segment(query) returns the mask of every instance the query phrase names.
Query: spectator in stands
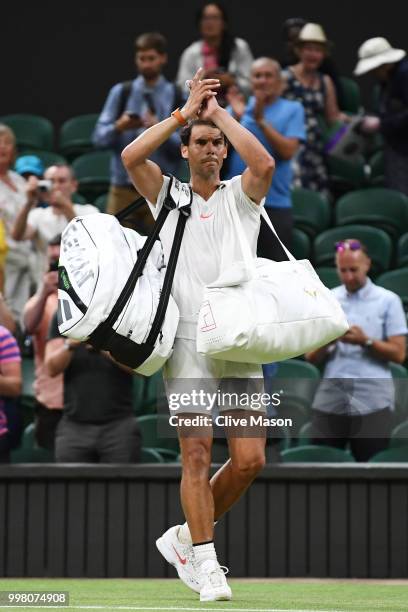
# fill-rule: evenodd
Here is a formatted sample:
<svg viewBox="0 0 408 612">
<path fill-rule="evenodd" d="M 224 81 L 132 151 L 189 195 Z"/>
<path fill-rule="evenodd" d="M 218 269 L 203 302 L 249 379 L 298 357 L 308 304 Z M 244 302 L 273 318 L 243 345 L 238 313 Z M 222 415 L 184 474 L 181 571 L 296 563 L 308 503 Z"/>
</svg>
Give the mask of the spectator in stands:
<svg viewBox="0 0 408 612">
<path fill-rule="evenodd" d="M 295 185 L 320 192 L 325 196 L 329 196 L 328 173 L 325 161 L 323 136 L 319 121 L 321 116 L 330 124 L 338 120 L 348 120 L 347 116 L 339 112 L 335 90 L 332 80 L 328 75 L 323 75 L 321 71 L 321 65 L 328 52 L 328 41 L 322 27 L 318 24 L 308 23 L 301 29 L 296 47 L 299 61 L 283 72 L 286 80 L 286 88 L 283 95 L 288 99 L 302 102 L 306 113 L 307 141 L 301 145 L 296 165 Z"/>
<path fill-rule="evenodd" d="M 379 117 L 366 117 L 362 127 L 368 132 L 380 131 L 385 141 L 385 178 L 387 187 L 398 190 L 408 195 L 408 59 L 404 50 L 392 48 L 390 44 L 385 38 L 377 37 L 368 40 L 361 45 L 358 51 L 359 60 L 354 71 L 355 76 L 371 73 L 379 83 L 380 90 L 378 110 Z"/>
<path fill-rule="evenodd" d="M 57 164 L 47 168 L 44 174 L 44 179 L 50 182 L 50 190 L 48 194 L 39 191 L 38 179 L 32 175 L 28 181 L 28 200 L 20 210 L 13 227 L 12 235 L 15 241 L 35 240 L 40 257 L 38 273 L 38 282 L 42 282 L 43 275 L 47 267 L 46 253 L 48 242 L 63 231 L 67 224 L 76 216 L 90 214 L 99 212 L 95 206 L 88 204 L 84 205 L 73 203 L 72 197 L 77 189 L 77 183 L 72 168 L 66 164 Z M 37 206 L 40 198 L 46 200 L 50 203 L 46 208 Z"/>
<path fill-rule="evenodd" d="M 15 136 L 10 128 L 0 124 L 0 216 L 2 223 L 0 230 L 0 267 L 1 260 L 5 261 L 4 268 L 4 293 L 8 304 L 16 321 L 21 325 L 22 310 L 30 294 L 31 285 L 35 282 L 35 268 L 32 264 L 34 251 L 29 240 L 25 240 L 19 243 L 13 238 L 12 233 L 16 218 L 26 204 L 28 184 L 23 177 L 12 170 L 15 158 Z"/>
<path fill-rule="evenodd" d="M 98 147 L 108 147 L 114 149 L 111 164 L 111 183 L 107 205 L 107 213 L 115 214 L 135 200 L 138 196 L 121 161 L 121 152 L 136 136 L 165 118 L 178 106 L 182 106 L 183 96 L 178 88 L 161 74 L 167 60 L 167 40 L 159 33 L 152 32 L 140 35 L 136 40 L 136 65 L 139 75 L 132 82 L 118 83 L 110 91 L 96 126 L 93 138 L 94 144 Z M 176 174 L 180 161 L 180 143 L 178 135 L 174 135 L 158 149 L 155 155 L 155 160 L 167 173 Z M 128 218 L 135 228 L 144 233 L 152 226 L 152 218 L 147 206 Z"/>
<path fill-rule="evenodd" d="M 197 22 L 201 35 L 201 39 L 193 43 L 185 49 L 181 56 L 178 69 L 177 80 L 179 87 L 185 87 L 185 81 L 191 79 L 201 66 L 205 70 L 203 78 L 216 78 L 220 80 L 221 87 L 217 94 L 217 100 L 221 105 L 226 106 L 224 99 L 229 87 L 236 84 L 246 96 L 250 91 L 250 73 L 253 57 L 248 43 L 242 39 L 233 37 L 228 28 L 228 18 L 224 6 L 219 2 L 210 1 L 205 3 L 198 13 Z"/>
<path fill-rule="evenodd" d="M 349 442 L 356 461 L 365 461 L 388 446 L 391 429 L 392 413 L 394 406 L 394 389 L 389 362 L 403 363 L 406 355 L 406 343 L 407 325 L 400 298 L 392 292 L 375 285 L 367 276 L 371 262 L 364 245 L 357 240 L 349 239 L 336 244 L 336 265 L 342 285 L 332 290 L 346 313 L 350 328 L 344 336 L 335 342 L 311 352 L 305 356 L 311 363 L 324 364 L 323 379 L 313 402 L 312 434 L 313 442 L 343 448 Z"/>
<path fill-rule="evenodd" d="M 14 428 L 17 422 L 16 407 L 15 401 L 21 393 L 22 384 L 20 352 L 16 340 L 8 330 L 4 327 L 0 326 L 0 463 L 6 463 L 10 461 L 10 451 L 15 445 L 15 440 L 16 432 Z"/>
<path fill-rule="evenodd" d="M 57 294 L 58 282 L 58 262 L 60 254 L 60 248 L 61 234 L 48 242 L 47 253 L 48 269 L 35 295 L 30 298 L 24 309 L 24 323 L 26 332 L 32 336 L 34 349 L 35 371 L 34 387 L 35 399 L 35 435 L 38 445 L 53 451 L 56 428 L 62 415 L 63 401 L 63 373 L 51 377 L 44 365 L 45 349 L 50 323 L 57 310 L 58 300 Z"/>
<path fill-rule="evenodd" d="M 298 61 L 297 48 L 298 40 L 300 32 L 307 22 L 307 20 L 301 17 L 296 17 L 294 18 L 290 18 L 285 21 L 282 29 L 285 48 L 285 54 L 282 61 L 282 67 L 286 68 L 288 66 L 295 65 Z M 319 69 L 321 73 L 329 76 L 333 82 L 336 91 L 336 95 L 340 108 L 342 108 L 343 93 L 338 71 L 334 62 L 330 55 L 326 55 L 320 65 Z"/>
<path fill-rule="evenodd" d="M 281 69 L 279 63 L 274 59 L 263 57 L 253 61 L 251 72 L 252 96 L 246 106 L 241 94 L 234 93 L 229 95 L 231 111 L 236 119 L 256 136 L 275 160 L 275 172 L 272 184 L 266 196 L 265 208 L 280 237 L 287 248 L 291 248 L 293 222 L 290 189 L 292 181 L 292 173 L 291 160 L 297 152 L 300 143 L 306 138 L 304 108 L 299 102 L 287 100 L 281 97 L 282 87 Z M 272 235 L 266 224 L 262 223 L 258 240 L 258 255 L 279 261 L 286 260 L 286 256 L 278 242 Z M 241 174 L 246 166 L 235 150 L 230 156 L 229 178 Z"/>
<path fill-rule="evenodd" d="M 63 339 L 58 332 L 57 315 L 53 315 L 45 355 L 45 365 L 51 377 L 64 373 L 64 402 L 63 415 L 58 425 L 55 443 L 55 457 L 57 462 L 87 462 L 120 463 L 138 462 L 140 454 L 140 433 L 133 412 L 132 402 L 133 396 L 133 379 L 127 368 L 123 368 L 112 361 L 108 354 L 96 352 L 92 347 L 70 339 Z"/>
</svg>

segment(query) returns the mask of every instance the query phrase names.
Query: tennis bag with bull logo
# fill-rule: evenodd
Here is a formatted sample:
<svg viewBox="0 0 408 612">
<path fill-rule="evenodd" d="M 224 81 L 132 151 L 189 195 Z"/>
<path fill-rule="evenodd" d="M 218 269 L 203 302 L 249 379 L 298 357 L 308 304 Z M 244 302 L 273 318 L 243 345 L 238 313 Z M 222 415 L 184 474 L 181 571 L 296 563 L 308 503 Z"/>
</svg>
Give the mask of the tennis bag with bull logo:
<svg viewBox="0 0 408 612">
<path fill-rule="evenodd" d="M 62 234 L 59 268 L 58 315 L 59 332 L 63 335 L 77 340 L 86 341 L 96 349 L 109 351 L 116 361 L 128 366 L 141 374 L 148 376 L 159 370 L 171 354 L 179 319 L 178 307 L 170 293 L 186 221 L 190 213 L 192 196 L 189 186 L 171 177 L 164 204 L 148 237 L 141 236 L 134 230 L 121 226 L 118 219 L 123 219 L 133 206 L 119 213 L 118 217 L 100 213 L 77 217 L 71 221 Z M 170 211 L 178 208 L 180 214 L 167 267 L 165 266 L 162 245 L 157 239 L 160 231 Z"/>
</svg>

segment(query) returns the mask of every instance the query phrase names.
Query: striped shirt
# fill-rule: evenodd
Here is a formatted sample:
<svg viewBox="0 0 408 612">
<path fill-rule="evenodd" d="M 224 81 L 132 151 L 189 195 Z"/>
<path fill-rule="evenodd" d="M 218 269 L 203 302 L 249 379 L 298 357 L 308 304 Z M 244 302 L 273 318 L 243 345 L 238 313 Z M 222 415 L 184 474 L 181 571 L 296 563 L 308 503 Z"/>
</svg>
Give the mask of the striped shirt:
<svg viewBox="0 0 408 612">
<path fill-rule="evenodd" d="M 20 350 L 15 339 L 9 331 L 4 327 L 0 325 L 0 374 L 3 374 L 3 370 L 2 366 L 5 364 L 15 362 L 21 362 Z M 5 402 L 6 398 L 0 396 L 0 436 L 4 435 L 8 432 L 7 425 L 7 420 L 4 408 L 5 408 Z"/>
</svg>

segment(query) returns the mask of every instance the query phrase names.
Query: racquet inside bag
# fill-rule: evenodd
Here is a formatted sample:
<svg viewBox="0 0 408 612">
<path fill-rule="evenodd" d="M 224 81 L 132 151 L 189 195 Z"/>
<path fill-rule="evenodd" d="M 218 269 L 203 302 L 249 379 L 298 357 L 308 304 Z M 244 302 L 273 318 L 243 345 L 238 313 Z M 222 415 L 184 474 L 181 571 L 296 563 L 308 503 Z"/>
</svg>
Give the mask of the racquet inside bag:
<svg viewBox="0 0 408 612">
<path fill-rule="evenodd" d="M 217 280 L 205 287 L 203 301 L 198 315 L 197 332 L 197 351 L 212 358 L 238 362 L 263 364 L 292 358 L 331 342 L 346 332 L 349 326 L 342 308 L 330 290 L 324 286 L 308 260 L 297 261 L 280 240 L 266 212 L 262 207 L 262 216 L 287 255 L 288 261 L 278 262 L 262 258 L 254 258 L 240 220 L 232 190 L 228 189 L 228 201 L 243 258 L 223 270 Z"/>
<path fill-rule="evenodd" d="M 62 335 L 89 343 L 96 349 L 109 351 L 114 359 L 141 374 L 148 376 L 159 370 L 171 355 L 179 319 L 179 309 L 170 294 L 185 225 L 191 210 L 192 193 L 188 186 L 171 177 L 163 205 L 152 229 L 147 237 L 139 235 L 135 230 L 121 226 L 119 220 L 123 219 L 144 201 L 136 201 L 116 216 L 100 213 L 77 217 L 70 222 L 62 234 L 59 268 L 58 317 L 59 330 Z M 170 212 L 177 209 L 179 216 L 169 260 L 166 266 L 159 234 Z"/>
</svg>

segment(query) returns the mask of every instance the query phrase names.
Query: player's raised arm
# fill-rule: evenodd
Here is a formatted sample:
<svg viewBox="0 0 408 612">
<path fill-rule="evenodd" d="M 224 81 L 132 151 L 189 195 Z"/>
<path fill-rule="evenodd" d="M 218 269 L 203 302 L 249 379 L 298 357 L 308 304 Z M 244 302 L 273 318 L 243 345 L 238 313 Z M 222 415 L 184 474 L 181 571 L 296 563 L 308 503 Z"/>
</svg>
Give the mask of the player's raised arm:
<svg viewBox="0 0 408 612">
<path fill-rule="evenodd" d="M 122 153 L 122 160 L 138 192 L 151 202 L 155 204 L 163 182 L 162 172 L 158 165 L 149 160 L 149 156 L 161 145 L 179 128 L 190 119 L 196 118 L 205 100 L 216 95 L 216 88 L 220 86 L 218 79 L 207 79 L 199 80 L 203 69 L 199 69 L 193 79 L 194 85 L 191 89 L 189 97 L 181 111 L 175 112 L 168 118 L 158 123 L 146 130 L 124 149 Z"/>
<path fill-rule="evenodd" d="M 266 194 L 270 186 L 275 167 L 275 163 L 273 158 L 264 147 L 259 140 L 237 121 L 224 109 L 220 107 L 214 97 L 208 99 L 206 107 L 200 115 L 200 117 L 212 120 L 217 127 L 223 132 L 244 162 L 247 167 L 242 176 L 242 187 L 244 192 L 255 202 L 259 204 L 262 199 Z"/>
</svg>

